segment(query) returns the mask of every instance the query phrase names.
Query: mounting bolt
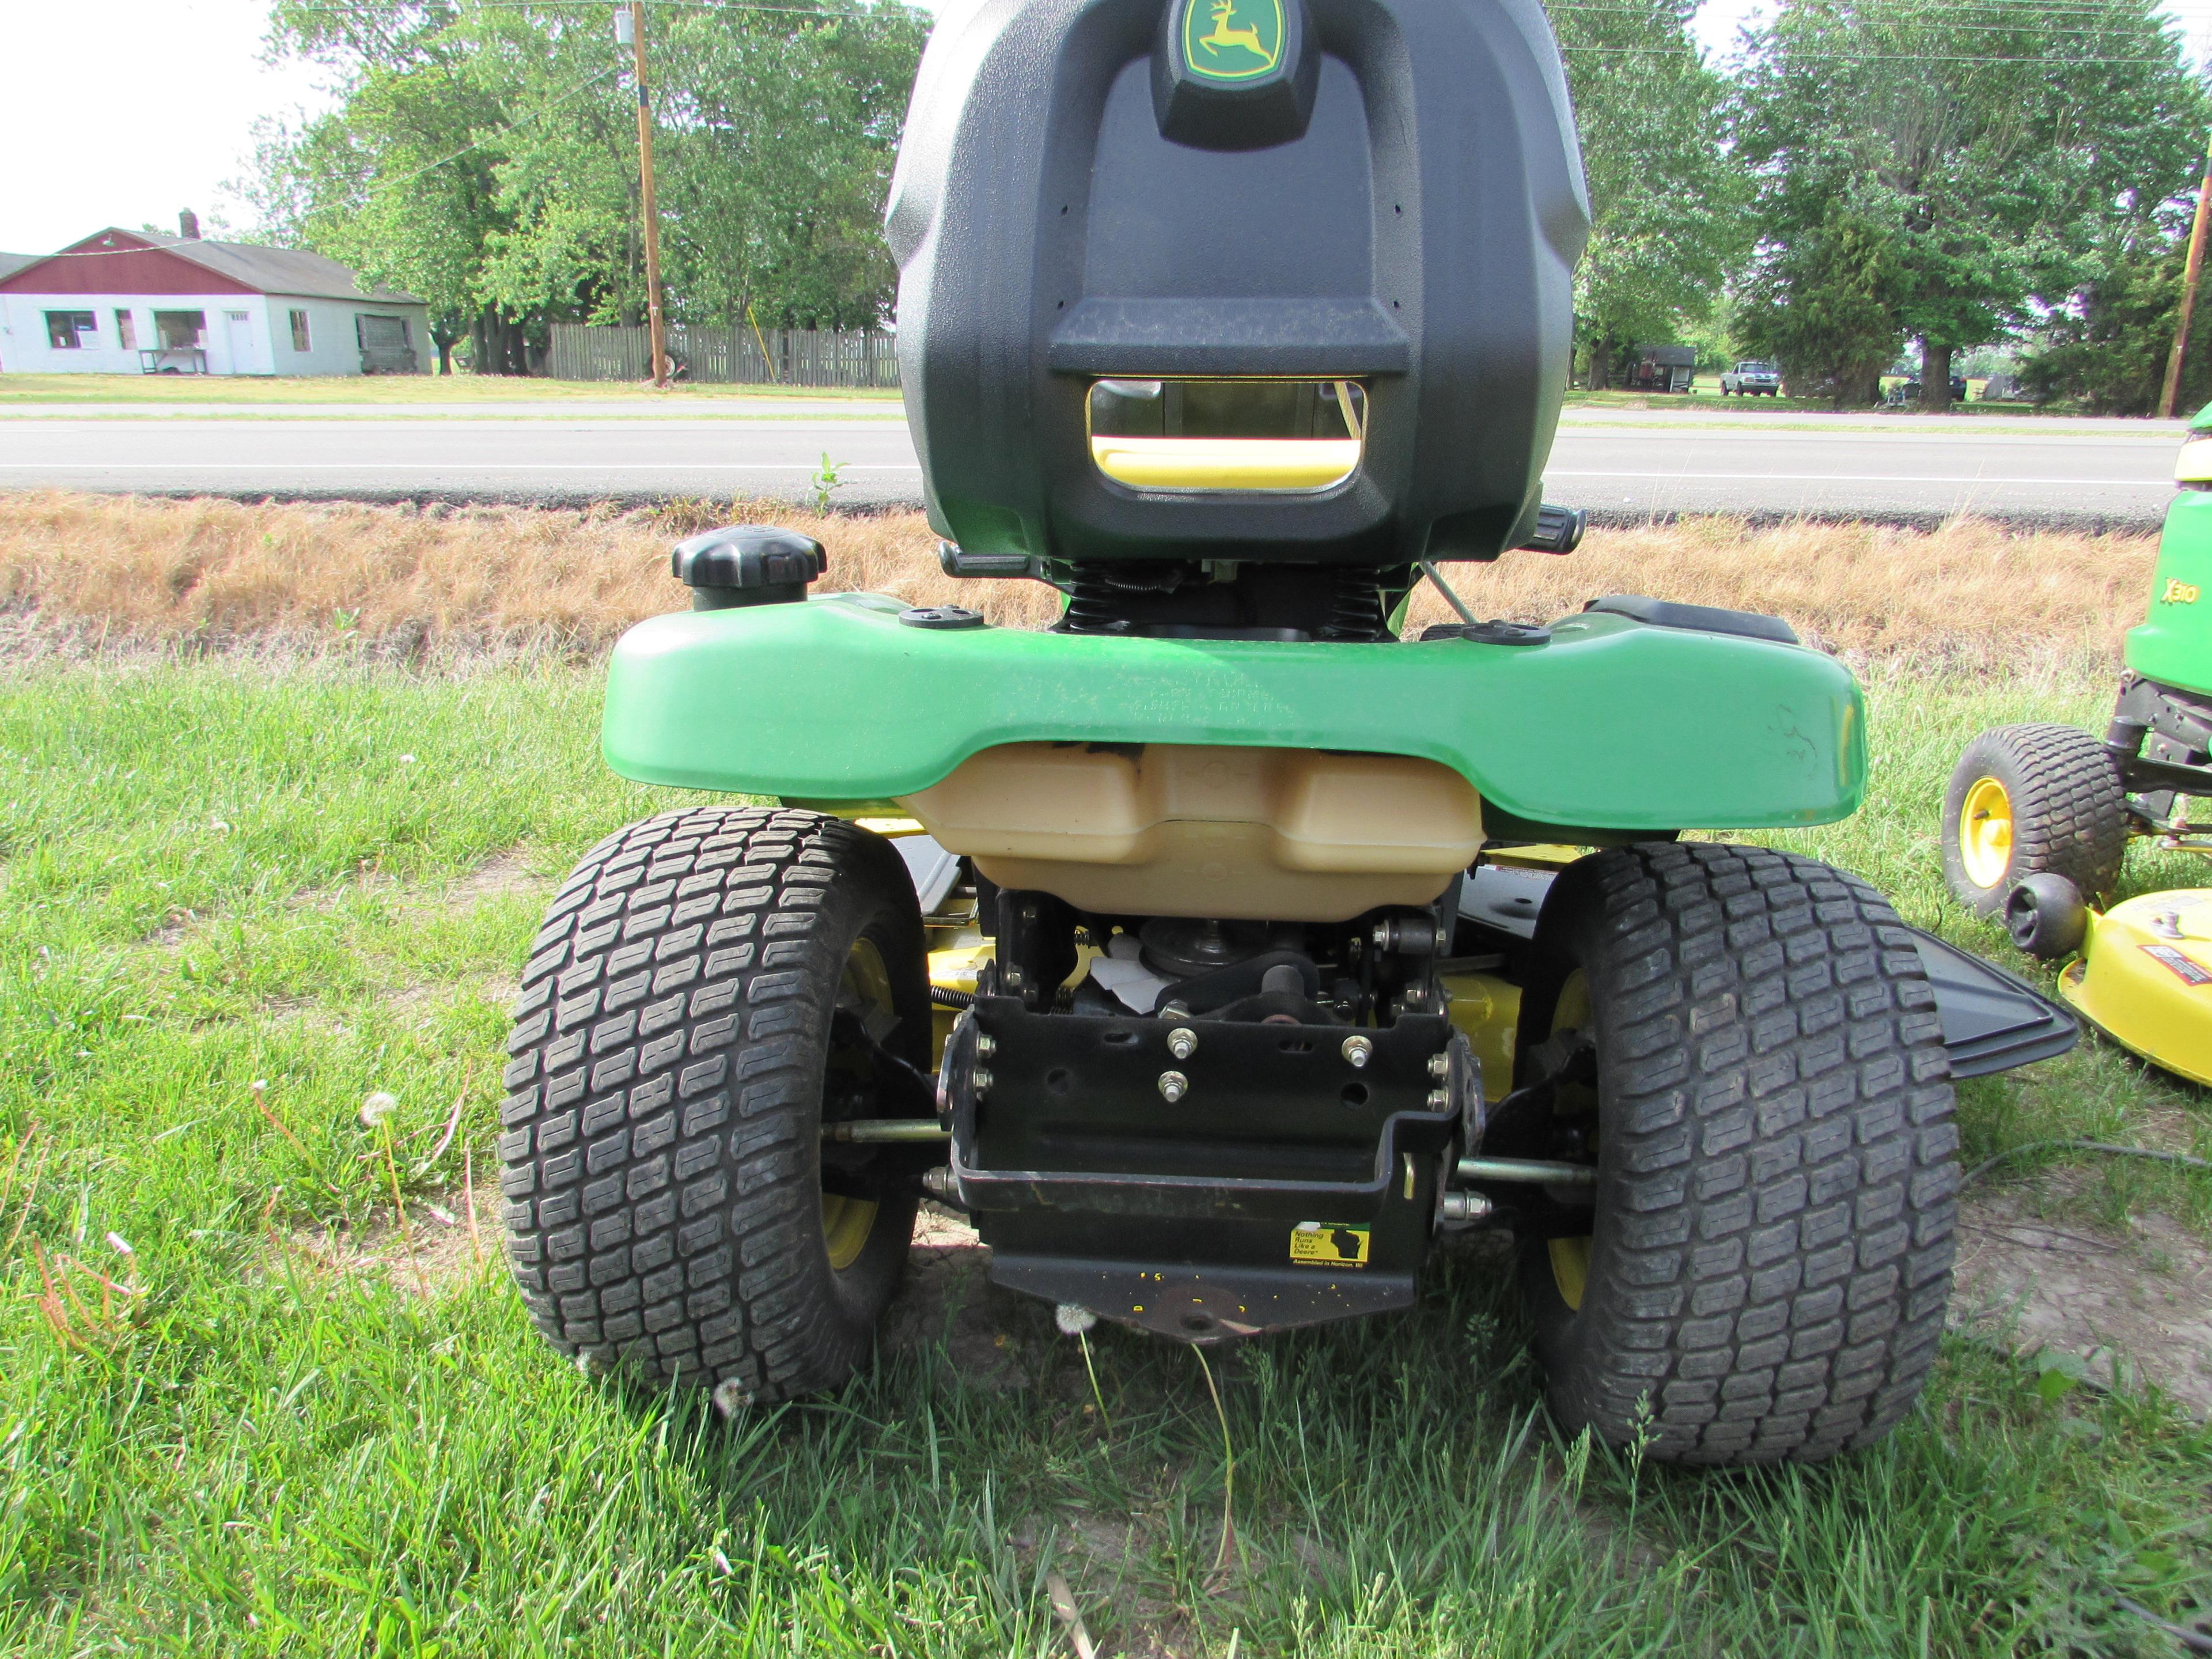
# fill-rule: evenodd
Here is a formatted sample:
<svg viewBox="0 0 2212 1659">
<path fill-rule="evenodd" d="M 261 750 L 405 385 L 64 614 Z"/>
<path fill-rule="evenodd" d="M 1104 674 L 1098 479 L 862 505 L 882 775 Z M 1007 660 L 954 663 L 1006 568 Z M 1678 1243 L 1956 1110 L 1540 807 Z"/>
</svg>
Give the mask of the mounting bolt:
<svg viewBox="0 0 2212 1659">
<path fill-rule="evenodd" d="M 1024 977 L 1019 967 L 1007 966 L 1003 971 L 1002 977 L 1006 985 L 1010 988 L 1018 988 L 1023 982 Z"/>
<path fill-rule="evenodd" d="M 1389 923 L 1386 921 L 1377 921 L 1372 933 L 1372 943 L 1377 950 L 1387 950 L 1390 945 L 1391 931 Z"/>
<path fill-rule="evenodd" d="M 1427 1067 L 1430 1078 L 1440 1081 L 1445 1080 L 1449 1076 L 1450 1062 L 1449 1051 L 1441 1051 L 1431 1056 Z"/>
<path fill-rule="evenodd" d="M 1450 1103 L 1449 1091 L 1443 1090 L 1436 1090 L 1429 1092 L 1426 1097 L 1426 1108 L 1431 1111 L 1443 1111 L 1449 1109 Z"/>
<path fill-rule="evenodd" d="M 987 1033 L 978 1033 L 975 1044 L 975 1055 L 980 1060 L 988 1060 L 995 1054 L 996 1046 L 994 1039 Z"/>
<path fill-rule="evenodd" d="M 1490 1215 L 1493 1207 L 1490 1200 L 1477 1192 L 1446 1192 L 1440 1197 L 1438 1210 L 1439 1217 L 1446 1221 L 1466 1222 L 1480 1220 Z"/>
<path fill-rule="evenodd" d="M 1165 1100 L 1170 1103 L 1178 1103 L 1188 1091 L 1188 1079 L 1182 1072 L 1170 1070 L 1162 1073 L 1158 1080 L 1158 1091 Z"/>
<path fill-rule="evenodd" d="M 1194 1031 L 1186 1027 L 1177 1027 L 1170 1031 L 1168 1036 L 1167 1045 L 1171 1054 L 1178 1060 L 1188 1060 L 1195 1051 L 1198 1045 L 1198 1037 Z"/>
<path fill-rule="evenodd" d="M 972 1092 L 975 1097 L 980 1098 L 988 1093 L 993 1084 L 993 1077 L 988 1070 L 978 1066 L 971 1074 Z"/>
<path fill-rule="evenodd" d="M 1341 1052 L 1345 1060 L 1354 1067 L 1365 1067 L 1371 1055 L 1373 1046 L 1371 1041 L 1364 1036 L 1354 1035 L 1346 1038 L 1342 1044 Z"/>
</svg>

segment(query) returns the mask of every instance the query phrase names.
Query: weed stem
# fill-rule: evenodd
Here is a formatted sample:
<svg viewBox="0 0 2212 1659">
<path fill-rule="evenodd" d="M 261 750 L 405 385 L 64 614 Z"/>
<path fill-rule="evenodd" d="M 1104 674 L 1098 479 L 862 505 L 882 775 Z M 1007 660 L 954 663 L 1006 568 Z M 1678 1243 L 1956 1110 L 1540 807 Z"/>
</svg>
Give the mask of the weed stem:
<svg viewBox="0 0 2212 1659">
<path fill-rule="evenodd" d="M 1221 1537 L 1213 1569 L 1213 1577 L 1218 1579 L 1227 1569 L 1234 1540 L 1232 1516 L 1233 1512 L 1234 1454 L 1225 1412 L 1203 1348 L 1194 1345 L 1193 1350 L 1204 1375 L 1221 1430 L 1224 1451 L 1224 1509 Z"/>
</svg>

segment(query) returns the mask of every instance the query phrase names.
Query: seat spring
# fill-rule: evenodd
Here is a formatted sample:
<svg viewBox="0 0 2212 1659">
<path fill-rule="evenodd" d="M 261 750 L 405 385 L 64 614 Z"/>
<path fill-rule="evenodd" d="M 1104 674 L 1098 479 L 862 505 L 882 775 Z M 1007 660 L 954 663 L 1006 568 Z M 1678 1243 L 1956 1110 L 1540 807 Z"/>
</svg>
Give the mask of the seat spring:
<svg viewBox="0 0 2212 1659">
<path fill-rule="evenodd" d="M 1056 630 L 1077 635 L 1120 632 L 1122 620 L 1110 586 L 1102 576 L 1088 574 L 1078 566 L 1071 574 L 1067 605 Z"/>
<path fill-rule="evenodd" d="M 1366 567 L 1341 567 L 1334 573 L 1329 616 L 1320 636 L 1325 641 L 1341 642 L 1376 642 L 1389 638 L 1383 610 L 1378 570 Z"/>
</svg>

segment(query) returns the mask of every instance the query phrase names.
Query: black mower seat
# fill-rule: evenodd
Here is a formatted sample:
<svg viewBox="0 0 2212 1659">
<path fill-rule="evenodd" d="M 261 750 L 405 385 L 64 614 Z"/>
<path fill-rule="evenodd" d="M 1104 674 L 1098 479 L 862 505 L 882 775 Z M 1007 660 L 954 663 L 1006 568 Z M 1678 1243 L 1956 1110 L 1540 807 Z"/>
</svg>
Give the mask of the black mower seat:
<svg viewBox="0 0 2212 1659">
<path fill-rule="evenodd" d="M 1539 0 L 1013 0 L 947 12 L 925 52 L 890 195 L 886 234 L 902 268 L 896 326 L 902 383 L 932 523 L 969 562 L 1189 566 L 1215 580 L 1231 564 L 1407 569 L 1419 557 L 1487 561 L 1537 535 L 1541 480 L 1567 376 L 1573 319 L 1572 270 L 1588 232 L 1588 204 L 1560 58 Z"/>
</svg>

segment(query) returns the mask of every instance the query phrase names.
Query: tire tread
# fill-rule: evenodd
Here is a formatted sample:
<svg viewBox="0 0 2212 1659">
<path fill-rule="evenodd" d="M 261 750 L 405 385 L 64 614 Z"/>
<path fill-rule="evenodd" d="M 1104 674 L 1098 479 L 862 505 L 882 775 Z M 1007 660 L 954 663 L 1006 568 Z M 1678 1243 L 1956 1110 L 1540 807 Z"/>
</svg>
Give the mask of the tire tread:
<svg viewBox="0 0 2212 1659">
<path fill-rule="evenodd" d="M 812 1059 L 828 1036 L 819 989 L 828 963 L 823 883 L 853 879 L 912 902 L 896 852 L 856 827 L 813 812 L 712 805 L 661 814 L 610 836 L 586 854 L 552 903 L 525 970 L 501 1115 L 509 1263 L 534 1323 L 557 1350 L 601 1368 L 624 1361 L 650 1377 L 737 1391 L 763 1404 L 838 1386 L 866 1354 L 874 1310 L 837 1293 L 822 1263 L 818 1178 L 809 1147 L 822 1082 Z"/>
<path fill-rule="evenodd" d="M 1952 1274 L 1958 1176 L 1948 1068 L 1935 1002 L 1910 936 L 1887 901 L 1863 880 L 1802 857 L 1746 846 L 1678 843 L 1605 851 L 1571 869 L 1552 902 L 1594 912 L 1595 945 L 1583 965 L 1611 1022 L 1601 1029 L 1599 1242 L 1581 1310 L 1546 1352 L 1554 1410 L 1566 1422 L 1670 1461 L 1726 1464 L 1817 1460 L 1878 1440 L 1913 1406 L 1933 1363 Z"/>
<path fill-rule="evenodd" d="M 1954 894 L 1982 915 L 1997 914 L 2014 884 L 2024 875 L 2044 871 L 2064 876 L 2090 901 L 2110 896 L 2118 878 L 2130 832 L 2124 789 L 2116 761 L 2097 739 L 2078 727 L 2037 721 L 2000 726 L 1978 733 L 1964 751 L 1947 789 L 1942 826 L 1945 875 Z M 2014 854 L 2006 874 L 1992 889 L 1980 890 L 1966 877 L 1959 851 L 1960 822 L 1966 792 L 1982 776 L 1995 776 L 2005 784 L 2014 811 Z"/>
</svg>

